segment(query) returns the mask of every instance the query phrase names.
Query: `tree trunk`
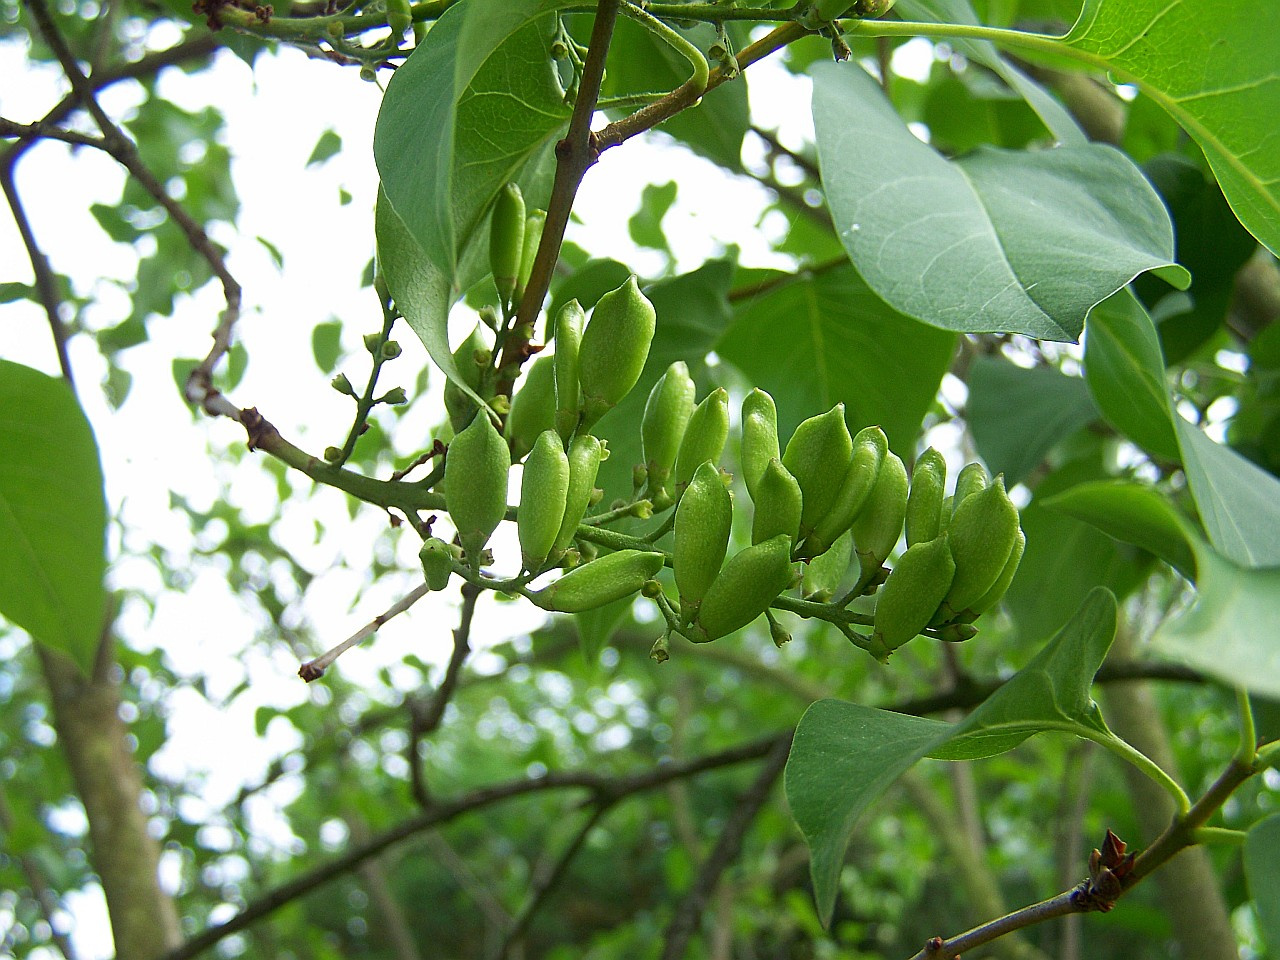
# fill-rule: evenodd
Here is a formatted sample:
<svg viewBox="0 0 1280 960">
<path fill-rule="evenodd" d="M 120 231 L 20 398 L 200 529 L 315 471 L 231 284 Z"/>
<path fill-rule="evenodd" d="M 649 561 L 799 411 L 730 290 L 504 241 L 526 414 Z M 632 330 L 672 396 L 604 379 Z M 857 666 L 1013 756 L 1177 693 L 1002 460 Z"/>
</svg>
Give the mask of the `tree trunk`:
<svg viewBox="0 0 1280 960">
<path fill-rule="evenodd" d="M 147 819 L 140 806 L 141 777 L 129 747 L 120 713 L 119 683 L 114 678 L 115 665 L 110 653 L 112 645 L 109 639 L 103 643 L 92 678 L 85 678 L 68 658 L 37 646 L 44 675 L 51 693 L 54 727 L 89 822 L 90 858 L 105 893 L 118 960 L 153 960 L 179 944 L 182 938 L 174 900 L 160 889 L 158 878 L 159 846 L 148 830 Z"/>
</svg>

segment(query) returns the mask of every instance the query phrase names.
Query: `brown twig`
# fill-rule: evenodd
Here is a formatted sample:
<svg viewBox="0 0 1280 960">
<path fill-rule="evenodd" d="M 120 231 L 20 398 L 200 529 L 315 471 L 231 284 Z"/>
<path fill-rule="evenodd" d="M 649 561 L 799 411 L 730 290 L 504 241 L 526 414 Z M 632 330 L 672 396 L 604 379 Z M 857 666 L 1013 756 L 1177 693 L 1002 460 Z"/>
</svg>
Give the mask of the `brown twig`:
<svg viewBox="0 0 1280 960">
<path fill-rule="evenodd" d="M 473 584 L 464 583 L 461 589 L 462 601 L 459 623 L 453 632 L 453 651 L 441 682 L 425 705 L 418 699 L 409 700 L 409 741 L 406 752 L 411 774 L 411 788 L 414 799 L 425 808 L 431 802 L 422 769 L 420 746 L 423 738 L 434 732 L 440 725 L 446 708 L 457 688 L 463 665 L 470 652 L 469 642 L 472 623 L 480 589 Z"/>
<path fill-rule="evenodd" d="M 521 778 L 481 788 L 452 800 L 433 802 L 431 806 L 334 859 L 305 872 L 262 895 L 229 920 L 203 931 L 163 956 L 158 960 L 188 960 L 233 934 L 250 927 L 283 906 L 348 873 L 370 858 L 421 832 L 502 801 L 548 790 L 583 788 L 602 803 L 611 802 L 664 785 L 673 780 L 761 758 L 769 754 L 780 741 L 791 737 L 789 731 L 681 763 L 662 764 L 633 774 L 611 777 L 589 770 L 554 772 L 539 777 Z"/>
<path fill-rule="evenodd" d="M 713 849 L 700 868 L 692 887 L 681 902 L 666 930 L 662 960 L 679 960 L 686 955 L 686 949 L 721 875 L 738 856 L 747 832 L 784 769 L 791 745 L 791 734 L 778 739 L 754 782 L 738 800 Z"/>
<path fill-rule="evenodd" d="M 590 813 L 552 865 L 535 883 L 532 893 L 498 947 L 488 955 L 491 960 L 502 960 L 522 938 L 534 916 L 564 877 L 570 864 L 591 832 L 607 812 L 612 803 L 601 803 L 593 806 Z"/>
</svg>

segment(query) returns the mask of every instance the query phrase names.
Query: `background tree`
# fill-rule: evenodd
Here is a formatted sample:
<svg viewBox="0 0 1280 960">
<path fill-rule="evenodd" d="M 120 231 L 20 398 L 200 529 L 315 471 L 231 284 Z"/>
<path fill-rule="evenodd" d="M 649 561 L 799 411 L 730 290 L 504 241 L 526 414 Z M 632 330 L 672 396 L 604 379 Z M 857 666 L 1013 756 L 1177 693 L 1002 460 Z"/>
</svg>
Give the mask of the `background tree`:
<svg viewBox="0 0 1280 960">
<path fill-rule="evenodd" d="M 1 8 L 5 42 L 65 77 L 67 94 L 41 116 L 0 119 L 0 180 L 30 267 L 0 285 L 13 317 L 43 324 L 59 378 L 0 359 L 0 608 L 3 626 L 3 947 L 17 956 L 456 956 L 815 956 L 1224 957 L 1280 949 L 1275 761 L 1280 544 L 1275 329 L 1280 306 L 1277 39 L 1265 3 L 1228 3 L 1209 19 L 1190 3 L 952 3 L 680 4 L 535 0 L 307 5 L 89 3 L 62 7 L 30 0 Z M 1020 502 L 1027 549 L 1008 593 L 964 645 L 935 626 L 879 664 L 872 598 L 853 598 L 877 568 L 846 562 L 777 597 L 768 617 L 713 643 L 688 644 L 677 608 L 630 596 L 573 616 L 535 617 L 526 581 L 448 556 L 448 602 L 424 589 L 416 555 L 425 536 L 448 539 L 468 483 L 444 481 L 444 446 L 490 409 L 521 456 L 521 421 L 585 430 L 556 423 L 536 358 L 570 300 L 587 310 L 637 272 L 658 319 L 637 384 L 590 428 L 612 451 L 594 480 L 604 497 L 574 534 L 580 560 L 621 548 L 670 551 L 671 490 L 634 475 L 646 396 L 671 363 L 683 361 L 699 400 L 725 388 L 732 411 L 755 386 L 773 395 L 781 435 L 840 403 L 852 431 L 877 423 L 908 466 L 932 443 L 952 468 L 977 455 Z M 238 275 L 246 240 L 219 109 L 184 109 L 162 87 L 172 68 L 212 77 L 223 46 L 261 70 L 286 45 L 386 85 L 372 143 L 382 186 L 368 239 L 285 277 L 302 287 L 364 272 L 364 310 L 303 319 L 282 350 L 257 350 Z M 187 402 L 204 415 L 183 431 L 208 438 L 208 459 L 168 493 L 180 537 L 148 525 L 112 485 L 111 407 L 139 426 L 122 444 L 164 445 L 142 392 L 169 367 Z M 132 273 L 85 284 L 79 265 L 41 243 L 35 158 L 67 149 L 84 165 L 107 157 L 127 174 L 118 198 L 89 211 Z M 599 234 L 569 231 L 579 192 L 610 177 L 609 160 L 665 135 L 680 162 L 644 184 L 626 262 L 602 256 Z M 729 188 L 763 186 L 758 233 L 690 265 L 673 222 L 684 208 L 715 224 L 732 216 L 687 186 L 693 154 L 716 165 Z M 272 761 L 229 792 L 181 762 L 183 715 L 226 720 L 249 712 Z M 217 632 L 228 647 L 185 655 L 168 610 L 214 577 L 228 586 Z M 514 180 L 533 211 L 514 288 L 489 255 L 492 208 Z M 812 78 L 812 140 L 761 124 L 765 91 L 787 98 L 794 77 Z M 135 361 L 175 313 L 205 316 L 214 347 L 199 360 L 190 339 L 156 364 Z M 263 379 L 295 381 L 296 431 L 250 393 L 249 358 Z M 751 539 L 736 428 L 719 465 L 737 478 L 731 556 Z M 104 892 L 115 946 L 71 934 L 96 888 Z M 387 659 L 388 635 L 332 664 L 339 651 L 408 623 L 427 640 Z M 334 596 L 371 623 L 330 653 Z M 502 572 L 518 553 L 507 523 L 490 547 Z M 928 74 L 911 70 L 912 38 L 934 43 Z M 307 165 L 356 146 L 326 133 Z M 312 684 L 282 684 L 293 652 Z M 248 244 L 281 261 L 270 235 Z"/>
</svg>

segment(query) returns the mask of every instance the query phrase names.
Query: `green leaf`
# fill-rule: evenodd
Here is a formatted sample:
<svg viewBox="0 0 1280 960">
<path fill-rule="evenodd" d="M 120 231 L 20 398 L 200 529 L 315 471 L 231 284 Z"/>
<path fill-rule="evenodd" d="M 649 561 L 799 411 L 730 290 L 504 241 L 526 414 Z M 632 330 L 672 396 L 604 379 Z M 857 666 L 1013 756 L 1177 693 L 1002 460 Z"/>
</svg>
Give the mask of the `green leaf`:
<svg viewBox="0 0 1280 960">
<path fill-rule="evenodd" d="M 947 42 L 962 55 L 994 71 L 1036 111 L 1044 125 L 1061 144 L 1077 146 L 1087 143 L 1086 137 L 1069 113 L 1056 98 L 1002 57 L 993 45 L 986 41 L 963 38 L 951 38 Z M 976 25 L 979 21 L 971 5 L 965 0 L 899 0 L 895 11 L 901 18 L 925 22 Z"/>
<path fill-rule="evenodd" d="M 1060 511 L 1094 526 L 1114 539 L 1141 547 L 1168 563 L 1190 580 L 1196 580 L 1194 545 L 1198 537 L 1191 523 L 1159 492 L 1147 484 L 1123 480 L 1103 480 L 1081 483 L 1042 501 L 1046 508 Z"/>
<path fill-rule="evenodd" d="M 607 645 L 618 628 L 628 616 L 635 599 L 633 595 L 598 608 L 574 615 L 583 659 L 589 665 L 595 665 L 602 649 Z"/>
<path fill-rule="evenodd" d="M 631 238 L 637 245 L 654 249 L 670 254 L 670 246 L 662 227 L 662 221 L 674 202 L 677 194 L 677 182 L 669 181 L 662 185 L 648 184 L 643 188 L 641 207 L 628 221 L 628 231 Z"/>
<path fill-rule="evenodd" d="M 322 133 L 306 163 L 307 167 L 323 163 L 339 152 L 342 148 L 342 139 L 333 129 L 327 129 Z"/>
<path fill-rule="evenodd" d="M 1177 428 L 1187 478 L 1205 529 L 1216 550 L 1238 565 L 1247 568 L 1280 566 L 1280 480 L 1255 465 L 1227 446 L 1214 442 L 1197 427 L 1178 417 Z"/>
<path fill-rule="evenodd" d="M 1086 0 L 1079 19 L 1062 42 L 1088 55 L 1093 63 L 1120 78 L 1137 84 L 1175 118 L 1200 145 L 1231 206 L 1243 225 L 1273 252 L 1280 252 L 1280 150 L 1276 149 L 1275 117 L 1280 116 L 1280 34 L 1274 27 L 1275 9 L 1273 0 L 1235 0 L 1210 6 L 1188 0 Z"/>
<path fill-rule="evenodd" d="M 1280 957 L 1280 814 L 1274 814 L 1253 824 L 1246 837 L 1244 848 L 1244 863 L 1250 894 L 1254 902 L 1264 940 L 1269 945 L 1269 957 Z"/>
<path fill-rule="evenodd" d="M 375 210 L 375 225 L 378 264 L 385 275 L 396 306 L 410 326 L 422 341 L 434 363 L 451 380 L 478 402 L 484 402 L 463 379 L 454 362 L 448 338 L 447 321 L 452 291 L 449 278 L 427 258 L 380 190 Z"/>
<path fill-rule="evenodd" d="M 1066 376 L 1053 367 L 1022 368 L 1006 360 L 981 355 L 972 363 L 968 379 L 969 395 L 965 409 L 965 418 L 973 434 L 978 453 L 993 473 L 1004 473 L 1008 487 L 1022 481 L 1038 466 L 1053 446 L 1096 418 L 1098 413 L 1082 378 Z"/>
<path fill-rule="evenodd" d="M 896 450 L 910 451 L 954 351 L 955 336 L 926 326 L 890 308 L 873 293 L 850 266 L 843 266 L 788 279 L 782 274 L 765 274 L 779 283 L 766 291 L 736 302 L 734 321 L 715 348 L 719 356 L 737 366 L 752 383 L 774 395 L 784 436 L 804 419 L 844 401 L 850 428 L 880 423 Z"/>
<path fill-rule="evenodd" d="M 958 725 L 917 718 L 833 700 L 822 700 L 810 707 L 799 723 L 784 778 L 788 804 L 811 852 L 811 871 L 819 914 L 825 924 L 830 922 L 846 849 L 861 813 L 899 776 L 926 755 L 941 759 L 975 759 L 1007 751 L 1039 732 L 1056 729 L 1097 740 L 1114 740 L 1089 694 L 1092 681 L 1114 637 L 1116 622 L 1115 600 L 1106 590 L 1093 590 L 1073 619 L 1022 669 Z"/>
<path fill-rule="evenodd" d="M 487 217 L 492 200 L 507 182 L 518 179 L 528 160 L 552 141 L 570 116 L 549 51 L 555 10 L 566 3 L 553 0 L 511 0 L 505 3 L 460 3 L 449 7 L 394 75 L 381 105 L 375 131 L 374 153 L 386 197 L 428 260 L 452 283 L 464 273 L 463 258 L 468 246 L 487 233 Z"/>
<path fill-rule="evenodd" d="M 312 331 L 312 347 L 314 360 L 321 372 L 327 374 L 332 372 L 341 353 L 341 335 L 342 325 L 340 321 L 334 320 L 317 324 Z"/>
<path fill-rule="evenodd" d="M 69 655 L 86 673 L 90 671 L 103 629 L 106 509 L 101 468 L 92 429 L 66 383 L 14 362 L 0 360 L 0 543 L 5 544 L 5 559 L 0 565 L 0 612 L 40 643 Z"/>
<path fill-rule="evenodd" d="M 1091 308 L 1146 270 L 1167 268 L 1171 281 L 1186 286 L 1185 271 L 1173 264 L 1173 234 L 1166 209 L 1138 169 L 1120 151 L 1094 143 L 1033 152 L 1014 152 L 985 148 L 951 162 L 914 137 L 872 79 L 857 65 L 815 65 L 813 110 L 824 188 L 835 225 L 850 258 L 871 288 L 897 310 L 933 325 L 963 332 L 998 331 L 1023 333 L 1043 339 L 1076 340 Z"/>
<path fill-rule="evenodd" d="M 1147 577 L 1147 567 L 1138 551 L 1116 543 L 1093 526 L 1045 506 L 1045 499 L 1080 483 L 1106 478 L 1102 439 L 1084 433 L 1074 438 L 1074 445 L 1087 444 L 1090 452 L 1061 466 L 1039 481 L 1032 502 L 1020 511 L 1021 524 L 1027 539 L 1025 554 L 1004 601 L 1022 641 L 1034 641 L 1048 635 L 1069 618 L 1092 589 L 1102 585 L 1123 599 Z"/>
<path fill-rule="evenodd" d="M 6 304 L 16 302 L 24 299 L 34 301 L 38 300 L 38 295 L 34 287 L 28 284 L 19 282 L 5 282 L 0 284 L 0 304 Z"/>
<path fill-rule="evenodd" d="M 1280 569 L 1242 569 L 1197 539 L 1194 543 L 1197 573 L 1196 594 L 1191 606 L 1159 625 L 1150 646 L 1157 655 L 1184 663 L 1232 685 L 1238 685 L 1265 696 L 1280 698 L 1280 649 L 1275 626 L 1280 620 Z"/>
<path fill-rule="evenodd" d="M 1174 431 L 1159 339 L 1151 319 L 1136 298 L 1127 290 L 1121 290 L 1097 306 L 1090 315 L 1085 342 L 1085 369 L 1088 386 L 1100 410 L 1111 425 L 1146 450 L 1167 459 L 1178 460 L 1178 446 Z"/>
<path fill-rule="evenodd" d="M 1175 223 L 1176 259 L 1190 271 L 1194 280 L 1186 295 L 1174 293 L 1167 284 L 1150 274 L 1139 277 L 1134 284 L 1134 293 L 1153 310 L 1158 304 L 1162 315 L 1167 313 L 1166 303 L 1176 298 L 1187 303 L 1187 308 L 1162 317 L 1157 328 L 1167 364 L 1179 364 L 1223 325 L 1233 296 L 1236 274 L 1257 248 L 1257 241 L 1243 228 L 1230 209 L 1216 181 L 1199 164 L 1176 154 L 1164 153 L 1143 164 L 1143 171 L 1163 198 Z"/>
</svg>

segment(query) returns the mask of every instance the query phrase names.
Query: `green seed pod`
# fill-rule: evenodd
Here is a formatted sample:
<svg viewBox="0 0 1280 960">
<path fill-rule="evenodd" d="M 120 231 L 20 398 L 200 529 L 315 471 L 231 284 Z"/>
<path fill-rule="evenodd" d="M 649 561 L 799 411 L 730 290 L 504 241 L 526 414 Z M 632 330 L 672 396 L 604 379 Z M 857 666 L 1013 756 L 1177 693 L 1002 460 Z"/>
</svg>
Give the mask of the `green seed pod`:
<svg viewBox="0 0 1280 960">
<path fill-rule="evenodd" d="M 454 352 L 453 359 L 463 381 L 473 390 L 480 394 L 482 371 L 488 367 L 492 354 L 478 325 Z M 472 421 L 478 408 L 475 400 L 450 378 L 444 386 L 444 402 L 451 425 L 455 432 L 460 432 Z"/>
<path fill-rule="evenodd" d="M 1025 549 L 1026 540 L 1024 532 L 1019 528 L 1013 549 L 1000 574 L 990 589 L 976 601 L 969 605 L 961 616 L 961 620 L 972 621 L 995 606 L 1007 591 L 1016 573 Z"/>
<path fill-rule="evenodd" d="M 855 16 L 862 19 L 871 19 L 881 17 L 894 6 L 896 0 L 856 0 L 852 9 Z"/>
<path fill-rule="evenodd" d="M 656 326 L 656 313 L 652 303 L 640 292 L 636 278 L 633 274 L 622 286 L 603 295 L 597 303 L 582 338 L 578 371 L 584 406 L 584 422 L 589 425 L 618 403 L 634 387 L 644 367 Z"/>
<path fill-rule="evenodd" d="M 531 449 L 538 436 L 545 430 L 555 428 L 554 356 L 539 356 L 531 365 L 523 383 L 511 400 L 511 407 L 506 421 L 505 434 L 510 445 L 513 462 L 522 459 Z"/>
<path fill-rule="evenodd" d="M 518 280 L 513 299 L 517 302 L 522 298 L 529 281 L 545 224 L 546 214 L 544 210 L 536 209 L 529 213 L 525 220 L 521 262 Z"/>
<path fill-rule="evenodd" d="M 525 225 L 525 204 L 519 185 L 509 181 L 499 192 L 494 203 L 490 225 L 490 267 L 500 299 L 506 304 L 510 304 L 520 275 Z"/>
<path fill-rule="evenodd" d="M 655 384 L 647 400 L 642 421 L 642 455 L 646 468 L 648 489 L 652 494 L 667 489 L 685 431 L 695 406 L 695 386 L 683 361 L 672 363 Z"/>
<path fill-rule="evenodd" d="M 976 461 L 966 465 L 957 476 L 956 486 L 952 499 L 952 515 L 964 500 L 970 496 L 987 488 L 989 484 L 989 476 L 984 466 Z"/>
<path fill-rule="evenodd" d="M 718 388 L 706 397 L 694 410 L 689 420 L 677 455 L 675 477 L 678 487 L 688 483 L 701 464 L 706 461 L 718 463 L 727 439 L 729 427 L 728 394 L 724 388 Z"/>
<path fill-rule="evenodd" d="M 752 543 L 757 544 L 781 534 L 785 534 L 794 541 L 798 533 L 803 503 L 801 490 L 798 482 L 776 457 L 769 461 L 764 472 L 758 480 L 754 496 L 754 510 L 752 532 Z"/>
<path fill-rule="evenodd" d="M 913 545 L 900 557 L 879 593 L 874 613 L 873 640 L 878 640 L 888 651 L 892 651 L 914 637 L 929 624 L 951 585 L 956 569 L 946 538 L 941 538 Z"/>
<path fill-rule="evenodd" d="M 549 558 L 556 561 L 569 547 L 590 503 L 599 466 L 605 455 L 603 445 L 599 439 L 589 434 L 578 434 L 570 444 L 567 453 L 569 465 L 569 483 L 563 518 Z"/>
<path fill-rule="evenodd" d="M 532 572 L 540 569 L 554 545 L 564 519 L 569 483 L 569 462 L 558 435 L 554 430 L 549 429 L 538 435 L 524 466 L 517 520 L 524 569 Z"/>
<path fill-rule="evenodd" d="M 453 572 L 453 555 L 448 545 L 438 538 L 431 537 L 424 542 L 419 554 L 427 585 L 430 590 L 437 591 L 445 589 Z"/>
<path fill-rule="evenodd" d="M 1003 475 L 998 475 L 987 488 L 970 496 L 957 506 L 948 530 L 948 538 L 956 567 L 955 578 L 945 600 L 950 612 L 958 614 L 984 597 L 1000 577 L 1017 544 L 1020 532 L 1018 512 L 1004 489 Z"/>
<path fill-rule="evenodd" d="M 793 573 L 790 560 L 791 540 L 783 534 L 762 543 L 745 548 L 729 560 L 706 593 L 696 618 L 687 636 L 695 642 L 704 642 L 724 636 L 743 627 L 760 616 L 792 581 Z"/>
<path fill-rule="evenodd" d="M 674 553 L 673 570 L 683 615 L 686 620 L 690 619 L 720 570 L 726 553 L 732 519 L 732 498 L 714 464 L 705 460 L 694 474 L 677 507 L 674 523 Z"/>
<path fill-rule="evenodd" d="M 909 482 L 906 470 L 900 458 L 890 451 L 886 456 L 866 506 L 852 527 L 853 537 L 863 577 L 867 577 L 882 565 L 889 556 L 902 533 L 909 492 Z"/>
<path fill-rule="evenodd" d="M 626 549 L 604 556 L 577 567 L 546 588 L 529 594 L 529 598 L 538 606 L 546 610 L 573 613 L 588 611 L 637 593 L 663 566 L 665 557 L 662 553 Z"/>
<path fill-rule="evenodd" d="M 830 511 L 838 495 L 852 458 L 853 444 L 844 419 L 844 404 L 838 404 L 826 413 L 806 420 L 798 426 L 787 444 L 782 461 L 800 484 L 804 500 L 800 536 L 805 538 Z"/>
<path fill-rule="evenodd" d="M 831 599 L 840 589 L 850 564 L 852 549 L 852 534 L 846 530 L 827 551 L 809 561 L 805 566 L 802 590 L 805 599 L 823 602 Z"/>
<path fill-rule="evenodd" d="M 801 556 L 811 556 L 826 552 L 835 540 L 850 528 L 867 504 L 888 451 L 887 437 L 878 425 L 861 430 L 853 440 L 853 454 L 833 504 L 827 514 L 818 521 L 815 528 L 802 545 Z"/>
<path fill-rule="evenodd" d="M 510 461 L 508 447 L 486 414 L 481 413 L 453 439 L 446 454 L 443 488 L 448 511 L 456 528 L 468 562 L 474 571 L 479 568 L 481 552 L 495 528 L 504 517 L 506 509 L 507 477 Z"/>
<path fill-rule="evenodd" d="M 931 446 L 917 460 L 912 473 L 905 525 L 908 547 L 936 539 L 940 534 L 946 475 L 945 458 Z"/>
<path fill-rule="evenodd" d="M 743 479 L 753 500 L 756 496 L 756 486 L 771 460 L 780 458 L 776 405 L 768 392 L 755 388 L 744 398 L 741 411 L 742 423 L 742 437 L 741 456 Z"/>
<path fill-rule="evenodd" d="M 562 439 L 567 443 L 577 428 L 581 412 L 581 398 L 578 376 L 580 357 L 580 347 L 586 322 L 584 310 L 575 298 L 565 304 L 558 312 L 555 324 L 554 382 L 555 392 L 555 425 Z"/>
</svg>

